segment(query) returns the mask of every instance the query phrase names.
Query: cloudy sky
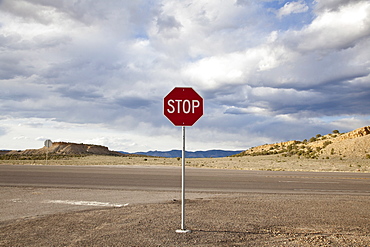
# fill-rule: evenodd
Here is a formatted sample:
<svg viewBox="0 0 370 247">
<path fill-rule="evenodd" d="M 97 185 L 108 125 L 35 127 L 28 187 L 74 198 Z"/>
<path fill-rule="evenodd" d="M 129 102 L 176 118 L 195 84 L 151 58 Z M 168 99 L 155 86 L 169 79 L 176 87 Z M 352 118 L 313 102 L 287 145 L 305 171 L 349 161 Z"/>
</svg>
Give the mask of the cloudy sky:
<svg viewBox="0 0 370 247">
<path fill-rule="evenodd" d="M 108 0 L 0 0 L 0 149 L 16 149 L 41 148 L 45 140 L 98 144 L 107 146 L 111 149 L 131 152 L 140 151 L 181 149 L 181 128 L 173 126 L 163 115 L 163 98 L 176 86 L 193 87 L 205 100 L 204 116 L 192 127 L 187 127 L 187 150 L 205 150 L 212 149 L 243 150 L 253 146 L 296 139 L 301 140 L 320 134 L 327 134 L 336 129 L 343 133 L 370 124 L 370 1 L 358 0 L 275 1 L 271 0 L 142 0 L 130 1 Z"/>
</svg>

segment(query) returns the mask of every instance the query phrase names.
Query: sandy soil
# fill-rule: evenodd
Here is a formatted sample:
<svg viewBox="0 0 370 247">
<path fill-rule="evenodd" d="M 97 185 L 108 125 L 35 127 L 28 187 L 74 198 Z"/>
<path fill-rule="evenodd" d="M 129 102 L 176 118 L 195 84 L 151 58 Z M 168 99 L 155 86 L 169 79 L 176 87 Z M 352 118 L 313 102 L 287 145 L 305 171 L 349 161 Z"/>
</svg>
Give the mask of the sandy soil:
<svg viewBox="0 0 370 247">
<path fill-rule="evenodd" d="M 36 218 L 5 222 L 0 227 L 0 246 L 370 246 L 370 197 L 366 196 L 326 195 L 307 195 L 243 194 L 221 198 L 188 200 L 186 209 L 186 228 L 191 230 L 191 233 L 181 234 L 174 231 L 180 227 L 181 219 L 180 202 L 174 201 L 157 204 L 134 205 L 120 208 L 101 209 L 58 214 Z"/>
<path fill-rule="evenodd" d="M 284 157 L 277 155 L 270 155 L 266 156 L 252 156 L 236 157 L 214 158 L 190 158 L 186 159 L 186 166 L 191 167 L 217 168 L 222 169 L 260 170 L 281 171 L 318 171 L 341 172 L 370 172 L 370 159 L 342 157 L 331 157 L 328 159 L 308 159 L 304 158 L 298 159 L 297 156 L 288 157 Z M 48 160 L 48 165 L 154 165 L 177 166 L 181 166 L 181 159 L 171 158 L 118 157 L 110 156 L 88 156 L 84 157 L 78 157 L 62 160 Z M 1 164 L 36 164 L 45 165 L 47 161 L 43 160 L 29 161 L 31 160 L 2 160 Z"/>
</svg>

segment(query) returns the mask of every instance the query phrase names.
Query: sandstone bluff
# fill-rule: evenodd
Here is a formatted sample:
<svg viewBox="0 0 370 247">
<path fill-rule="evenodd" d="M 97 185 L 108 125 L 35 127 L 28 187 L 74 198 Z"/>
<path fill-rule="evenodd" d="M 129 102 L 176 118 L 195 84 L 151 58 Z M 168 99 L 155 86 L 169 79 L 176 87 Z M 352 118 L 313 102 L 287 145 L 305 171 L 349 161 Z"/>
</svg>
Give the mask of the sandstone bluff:
<svg viewBox="0 0 370 247">
<path fill-rule="evenodd" d="M 263 155 L 280 154 L 284 156 L 289 156 L 296 155 L 308 158 L 322 158 L 330 156 L 355 157 L 370 159 L 370 126 L 364 126 L 366 127 L 359 128 L 350 132 L 344 133 L 339 133 L 339 131 L 332 131 L 334 132 L 323 136 L 319 134 L 307 140 L 299 141 L 290 141 L 272 144 L 267 144 L 251 148 L 235 156 L 241 156 L 250 155 L 254 156 L 259 155 Z"/>
<path fill-rule="evenodd" d="M 10 151 L 5 154 L 12 155 L 25 155 L 23 156 L 32 155 L 41 155 L 47 153 L 47 152 L 52 155 L 108 155 L 125 156 L 124 154 L 114 151 L 109 150 L 108 147 L 102 146 L 101 145 L 85 144 L 81 143 L 81 144 L 65 142 L 54 142 L 50 148 L 45 147 L 38 149 L 27 149 L 23 151 Z"/>
</svg>

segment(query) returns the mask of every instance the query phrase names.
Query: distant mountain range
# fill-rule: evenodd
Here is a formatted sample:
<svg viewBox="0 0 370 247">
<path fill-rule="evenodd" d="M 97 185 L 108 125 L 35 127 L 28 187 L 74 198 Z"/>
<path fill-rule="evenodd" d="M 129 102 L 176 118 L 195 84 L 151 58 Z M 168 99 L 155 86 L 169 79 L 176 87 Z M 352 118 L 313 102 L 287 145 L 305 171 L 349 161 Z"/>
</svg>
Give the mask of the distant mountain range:
<svg viewBox="0 0 370 247">
<path fill-rule="evenodd" d="M 216 150 L 209 150 L 207 151 L 186 151 L 185 155 L 187 159 L 188 158 L 214 158 L 225 157 L 241 153 L 243 151 L 236 151 Z M 130 153 L 132 154 L 143 155 L 161 157 L 172 158 L 181 157 L 182 155 L 182 151 L 180 150 L 173 150 L 169 151 L 154 151 L 142 152 Z M 131 154 L 126 152 L 121 152 L 121 153 L 126 154 Z"/>
</svg>

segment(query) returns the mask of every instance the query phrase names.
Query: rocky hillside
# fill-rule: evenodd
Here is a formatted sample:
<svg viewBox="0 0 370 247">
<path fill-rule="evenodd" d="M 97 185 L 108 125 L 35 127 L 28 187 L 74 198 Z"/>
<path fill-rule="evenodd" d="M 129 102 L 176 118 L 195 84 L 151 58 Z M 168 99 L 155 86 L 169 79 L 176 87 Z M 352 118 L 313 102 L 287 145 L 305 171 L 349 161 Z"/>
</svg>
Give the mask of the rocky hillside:
<svg viewBox="0 0 370 247">
<path fill-rule="evenodd" d="M 107 147 L 98 145 L 86 144 L 80 144 L 64 142 L 54 142 L 50 148 L 45 147 L 38 149 L 29 149 L 22 151 L 10 151 L 5 154 L 8 155 L 18 155 L 23 156 L 42 155 L 47 152 L 51 155 L 110 155 L 123 156 L 127 156 L 127 155 L 114 151 L 110 151 Z"/>
<path fill-rule="evenodd" d="M 291 141 L 272 144 L 267 144 L 251 148 L 235 156 L 256 155 L 263 155 L 280 154 L 283 156 L 291 156 L 295 155 L 308 158 L 328 158 L 331 156 L 352 157 L 365 158 L 370 159 L 370 126 L 366 126 L 347 133 L 340 133 L 336 129 L 333 133 L 322 136 L 319 134 L 307 140 L 299 141 Z"/>
</svg>

